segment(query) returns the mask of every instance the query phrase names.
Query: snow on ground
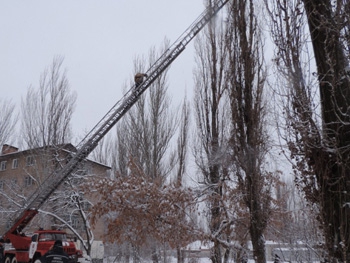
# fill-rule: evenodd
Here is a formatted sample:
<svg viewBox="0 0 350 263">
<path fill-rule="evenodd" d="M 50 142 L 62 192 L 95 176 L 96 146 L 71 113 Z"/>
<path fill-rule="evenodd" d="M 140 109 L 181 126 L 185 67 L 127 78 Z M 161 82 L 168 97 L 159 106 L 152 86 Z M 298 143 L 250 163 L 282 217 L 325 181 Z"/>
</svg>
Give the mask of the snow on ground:
<svg viewBox="0 0 350 263">
<path fill-rule="evenodd" d="M 211 260 L 208 258 L 186 258 L 185 261 L 185 263 L 211 263 Z M 166 261 L 168 263 L 177 263 L 177 258 L 173 257 L 168 257 Z M 110 262 L 119 263 L 117 262 L 112 260 L 111 262 L 110 258 L 108 262 L 106 259 L 105 259 L 103 263 L 112 263 Z M 141 262 L 146 263 L 152 263 L 152 261 L 150 260 L 141 260 Z M 248 262 L 246 263 L 255 263 L 255 261 L 253 260 L 248 260 Z M 228 261 L 230 262 L 228 263 L 234 263 L 233 259 Z M 267 263 L 273 263 L 273 261 L 267 261 Z M 283 263 L 282 261 L 281 263 Z M 290 263 L 289 261 L 288 263 Z"/>
</svg>

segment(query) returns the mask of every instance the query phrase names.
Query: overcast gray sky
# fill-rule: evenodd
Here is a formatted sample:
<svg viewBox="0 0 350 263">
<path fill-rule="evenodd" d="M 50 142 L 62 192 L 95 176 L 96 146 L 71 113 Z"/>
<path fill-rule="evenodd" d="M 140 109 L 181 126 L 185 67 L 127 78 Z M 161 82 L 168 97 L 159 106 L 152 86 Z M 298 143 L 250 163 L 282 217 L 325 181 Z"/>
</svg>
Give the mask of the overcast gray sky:
<svg viewBox="0 0 350 263">
<path fill-rule="evenodd" d="M 75 136 L 80 136 L 85 132 L 91 129 L 122 96 L 121 90 L 124 84 L 132 79 L 133 65 L 133 59 L 137 56 L 146 56 L 150 48 L 162 46 L 165 36 L 173 43 L 204 10 L 203 0 L 197 0 L 68 0 L 0 0 L 0 83 L 1 97 L 16 103 L 18 111 L 21 98 L 25 96 L 27 89 L 30 85 L 38 86 L 40 75 L 52 62 L 55 56 L 64 56 L 63 68 L 66 68 L 71 89 L 77 93 L 77 105 L 73 118 L 73 130 Z M 169 74 L 170 93 L 176 105 L 184 96 L 185 92 L 191 97 L 193 87 L 192 72 L 194 65 L 193 42 L 189 46 L 172 65 Z"/>
</svg>

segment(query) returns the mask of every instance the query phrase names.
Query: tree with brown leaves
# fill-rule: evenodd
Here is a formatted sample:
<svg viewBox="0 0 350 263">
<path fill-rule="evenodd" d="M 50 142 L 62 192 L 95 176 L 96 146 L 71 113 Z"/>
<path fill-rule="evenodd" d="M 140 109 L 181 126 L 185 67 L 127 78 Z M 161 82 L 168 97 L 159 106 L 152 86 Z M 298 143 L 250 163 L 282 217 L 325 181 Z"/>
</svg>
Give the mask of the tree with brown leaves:
<svg viewBox="0 0 350 263">
<path fill-rule="evenodd" d="M 92 221 L 94 222 L 103 216 L 108 227 L 108 231 L 106 235 L 106 241 L 115 241 L 119 243 L 129 242 L 134 245 L 141 247 L 147 246 L 152 247 L 155 242 L 168 245 L 172 248 L 185 245 L 194 240 L 198 234 L 194 223 L 189 216 L 189 212 L 193 209 L 193 192 L 187 188 L 180 189 L 164 185 L 160 179 L 156 180 L 151 179 L 135 163 L 129 162 L 130 175 L 127 177 L 118 176 L 115 180 L 105 179 L 93 181 L 92 186 L 96 188 L 99 201 L 94 205 Z"/>
</svg>

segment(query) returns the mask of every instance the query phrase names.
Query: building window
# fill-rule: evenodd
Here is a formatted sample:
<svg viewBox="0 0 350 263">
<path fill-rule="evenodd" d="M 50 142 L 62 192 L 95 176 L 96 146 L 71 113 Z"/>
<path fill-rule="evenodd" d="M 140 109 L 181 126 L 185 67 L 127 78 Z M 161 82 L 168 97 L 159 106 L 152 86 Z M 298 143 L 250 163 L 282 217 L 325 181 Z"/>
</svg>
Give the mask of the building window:
<svg viewBox="0 0 350 263">
<path fill-rule="evenodd" d="M 82 207 L 84 211 L 89 211 L 91 209 L 91 205 L 90 202 L 87 201 L 83 201 L 82 203 Z"/>
<path fill-rule="evenodd" d="M 11 187 L 17 186 L 17 179 L 11 179 Z"/>
<path fill-rule="evenodd" d="M 6 222 L 6 228 L 9 228 L 13 226 L 13 221 L 10 219 L 9 218 Z"/>
<path fill-rule="evenodd" d="M 26 166 L 33 166 L 34 164 L 34 157 L 32 156 L 27 156 L 26 159 Z"/>
<path fill-rule="evenodd" d="M 0 180 L 0 190 L 4 190 L 4 181 L 2 180 Z"/>
<path fill-rule="evenodd" d="M 12 169 L 14 169 L 18 168 L 18 159 L 13 159 L 12 164 Z"/>
<path fill-rule="evenodd" d="M 30 186 L 34 184 L 34 181 L 32 177 L 28 176 L 26 176 L 25 179 L 25 186 Z"/>
<path fill-rule="evenodd" d="M 80 225 L 79 219 L 75 216 L 74 215 L 71 219 L 71 224 L 73 228 L 78 229 Z"/>
<path fill-rule="evenodd" d="M 2 171 L 6 170 L 6 165 L 7 161 L 1 161 L 0 166 L 0 171 Z"/>
</svg>

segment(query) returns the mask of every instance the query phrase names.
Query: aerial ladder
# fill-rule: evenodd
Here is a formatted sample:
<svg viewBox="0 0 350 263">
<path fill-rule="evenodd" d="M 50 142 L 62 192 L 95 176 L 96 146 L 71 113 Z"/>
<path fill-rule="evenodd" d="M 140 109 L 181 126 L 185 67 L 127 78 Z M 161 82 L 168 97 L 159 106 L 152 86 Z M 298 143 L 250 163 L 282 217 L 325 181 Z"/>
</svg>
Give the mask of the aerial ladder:
<svg viewBox="0 0 350 263">
<path fill-rule="evenodd" d="M 182 52 L 189 43 L 220 10 L 227 4 L 229 0 L 216 0 L 215 3 L 208 7 L 187 29 L 159 58 L 145 73 L 147 76 L 140 85 L 134 84 L 124 95 L 107 113 L 77 146 L 77 150 L 67 164 L 53 173 L 45 180 L 37 191 L 29 198 L 27 203 L 19 213 L 19 215 L 12 225 L 3 236 L 4 239 L 8 239 L 13 243 L 13 237 L 18 235 L 29 224 L 32 219 L 38 212 L 38 210 L 56 189 L 72 174 L 77 170 L 79 165 L 95 148 L 99 142 L 111 129 L 128 111 L 137 101 L 147 89 L 171 64 Z M 15 248 L 17 244 L 13 244 Z"/>
</svg>

